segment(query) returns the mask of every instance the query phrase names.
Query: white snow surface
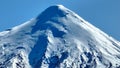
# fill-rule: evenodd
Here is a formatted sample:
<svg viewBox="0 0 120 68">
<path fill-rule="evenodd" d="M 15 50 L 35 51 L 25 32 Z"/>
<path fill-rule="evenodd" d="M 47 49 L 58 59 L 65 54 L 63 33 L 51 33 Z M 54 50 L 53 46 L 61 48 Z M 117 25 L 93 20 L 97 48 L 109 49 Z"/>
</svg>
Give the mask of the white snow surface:
<svg viewBox="0 0 120 68">
<path fill-rule="evenodd" d="M 88 22 L 83 19 L 79 16 L 77 14 L 61 5 L 56 5 L 48 8 L 44 11 L 36 18 L 30 20 L 25 23 L 2 32 L 0 32 L 0 68 L 120 68 L 120 42 L 116 40 L 109 36 L 105 33 Z"/>
</svg>

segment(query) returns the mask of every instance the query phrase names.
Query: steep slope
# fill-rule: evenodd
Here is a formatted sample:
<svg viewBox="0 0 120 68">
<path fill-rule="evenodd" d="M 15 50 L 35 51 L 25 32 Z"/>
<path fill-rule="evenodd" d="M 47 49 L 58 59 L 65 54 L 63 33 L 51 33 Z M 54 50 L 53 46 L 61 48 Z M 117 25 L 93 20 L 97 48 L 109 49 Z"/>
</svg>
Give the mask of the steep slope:
<svg viewBox="0 0 120 68">
<path fill-rule="evenodd" d="M 7 30 L 2 32 L 0 32 L 0 68 L 119 68 L 120 66 L 120 43 L 100 30 L 89 23 L 70 10 L 61 5 L 56 5 L 58 6 L 52 6 L 48 8 L 43 12 L 36 18 L 29 21 L 23 24 Z"/>
</svg>

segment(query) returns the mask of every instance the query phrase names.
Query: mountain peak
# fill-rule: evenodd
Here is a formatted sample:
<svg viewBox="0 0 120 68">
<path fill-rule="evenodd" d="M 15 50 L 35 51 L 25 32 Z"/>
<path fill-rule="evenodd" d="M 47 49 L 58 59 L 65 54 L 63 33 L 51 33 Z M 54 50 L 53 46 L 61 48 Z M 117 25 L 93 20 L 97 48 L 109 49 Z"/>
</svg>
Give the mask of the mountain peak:
<svg viewBox="0 0 120 68">
<path fill-rule="evenodd" d="M 35 25 L 32 31 L 32 33 L 36 32 L 37 30 L 49 27 L 50 26 L 45 26 L 47 27 L 43 26 L 45 27 L 41 26 L 41 25 L 48 21 L 49 21 L 53 18 L 55 17 L 58 18 L 64 17 L 71 12 L 70 11 L 70 10 L 66 8 L 62 5 L 54 5 L 49 7 L 45 10 L 39 15 L 38 16 L 36 19 L 38 20 Z"/>
<path fill-rule="evenodd" d="M 47 8 L 49 8 L 60 9 L 61 10 L 65 8 L 63 5 L 54 5 Z"/>
<path fill-rule="evenodd" d="M 68 12 L 66 11 L 69 10 L 62 5 L 55 5 L 53 6 L 48 7 L 45 11 L 44 11 L 37 17 L 38 19 L 42 17 L 46 17 L 47 19 L 51 17 L 57 16 L 61 17 L 65 16 Z"/>
<path fill-rule="evenodd" d="M 59 10 L 60 11 L 66 12 L 65 11 L 67 8 L 62 5 L 53 5 L 49 7 L 45 10 L 47 10 L 52 11 L 50 10 L 57 11 Z"/>
</svg>

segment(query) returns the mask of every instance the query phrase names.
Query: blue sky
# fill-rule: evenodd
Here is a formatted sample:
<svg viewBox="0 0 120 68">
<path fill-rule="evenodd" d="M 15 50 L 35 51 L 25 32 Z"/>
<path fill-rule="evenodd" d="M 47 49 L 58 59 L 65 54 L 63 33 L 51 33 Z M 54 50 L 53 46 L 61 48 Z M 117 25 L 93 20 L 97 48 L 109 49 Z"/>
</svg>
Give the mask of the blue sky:
<svg viewBox="0 0 120 68">
<path fill-rule="evenodd" d="M 30 19 L 35 17 L 43 11 L 43 10 L 52 5 L 59 4 L 61 4 L 77 13 L 78 14 L 86 20 L 90 22 L 92 24 L 99 28 L 103 31 L 105 32 L 116 39 L 120 41 L 120 29 L 119 31 L 120 27 L 120 0 L 0 0 L 0 31 L 2 31 L 8 28 L 10 28 L 17 25 L 21 24 Z"/>
</svg>

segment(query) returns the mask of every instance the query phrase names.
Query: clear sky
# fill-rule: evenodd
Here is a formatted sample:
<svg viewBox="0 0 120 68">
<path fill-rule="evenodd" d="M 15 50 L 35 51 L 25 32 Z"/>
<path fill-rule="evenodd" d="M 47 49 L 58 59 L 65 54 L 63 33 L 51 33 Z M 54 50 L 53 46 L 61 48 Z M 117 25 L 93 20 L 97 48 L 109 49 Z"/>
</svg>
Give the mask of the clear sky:
<svg viewBox="0 0 120 68">
<path fill-rule="evenodd" d="M 0 0 L 0 31 L 2 31 L 8 28 L 10 28 L 17 25 L 21 24 L 28 20 L 30 20 L 30 19 L 35 17 L 43 11 L 43 10 L 52 5 L 59 4 L 61 4 L 77 13 L 78 14 L 86 20 L 88 21 L 92 24 L 99 28 L 103 31 L 105 32 L 116 39 L 120 41 L 120 0 Z"/>
</svg>

